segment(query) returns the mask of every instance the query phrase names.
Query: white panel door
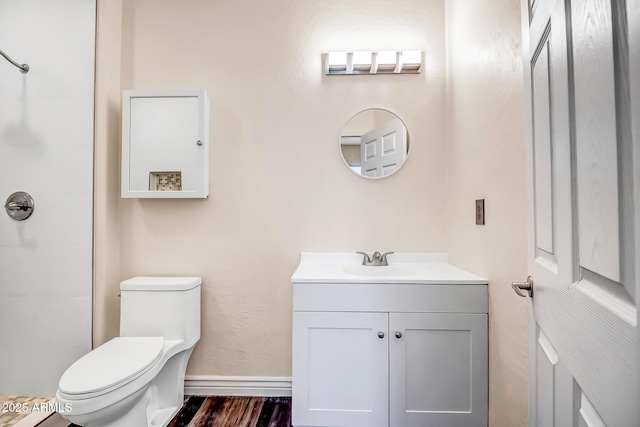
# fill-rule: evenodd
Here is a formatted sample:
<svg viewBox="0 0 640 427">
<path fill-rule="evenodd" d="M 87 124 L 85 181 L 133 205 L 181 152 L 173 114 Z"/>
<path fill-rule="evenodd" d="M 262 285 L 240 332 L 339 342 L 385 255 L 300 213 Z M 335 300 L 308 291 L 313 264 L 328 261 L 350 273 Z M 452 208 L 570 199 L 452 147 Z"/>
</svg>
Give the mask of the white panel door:
<svg viewBox="0 0 640 427">
<path fill-rule="evenodd" d="M 447 427 L 468 426 L 481 427 L 487 425 L 488 381 L 487 314 L 414 313 L 389 313 L 390 347 L 390 427 L 421 427 L 430 426 Z"/>
<path fill-rule="evenodd" d="M 394 172 L 403 164 L 406 157 L 407 149 L 407 141 L 406 128 L 400 119 L 397 118 L 390 121 L 383 126 L 361 136 L 361 173 L 368 177 L 381 177 L 386 176 Z"/>
<path fill-rule="evenodd" d="M 523 47 L 528 117 L 528 136 L 529 270 L 534 282 L 530 321 L 530 426 L 544 427 L 587 426 L 636 427 L 640 425 L 638 414 L 637 316 L 636 307 L 637 254 L 640 223 L 634 203 L 634 188 L 638 186 L 638 163 L 634 164 L 631 134 L 629 79 L 628 19 L 624 0 L 523 0 Z"/>
<path fill-rule="evenodd" d="M 294 312 L 293 329 L 293 379 L 292 420 L 294 426 L 310 426 L 388 427 L 388 313 L 298 312 Z"/>
</svg>

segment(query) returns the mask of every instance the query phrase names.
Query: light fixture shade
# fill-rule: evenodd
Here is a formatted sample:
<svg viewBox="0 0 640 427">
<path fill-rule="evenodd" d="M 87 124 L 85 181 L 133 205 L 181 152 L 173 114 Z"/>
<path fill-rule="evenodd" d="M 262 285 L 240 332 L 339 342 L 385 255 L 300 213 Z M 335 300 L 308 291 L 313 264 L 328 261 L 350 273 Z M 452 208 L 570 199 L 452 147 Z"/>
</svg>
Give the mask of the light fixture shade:
<svg viewBox="0 0 640 427">
<path fill-rule="evenodd" d="M 401 61 L 400 71 L 405 73 L 408 72 L 419 72 L 422 64 L 422 52 L 417 50 L 412 50 L 408 51 L 402 51 L 401 58 L 400 63 Z"/>
<path fill-rule="evenodd" d="M 347 52 L 329 52 L 326 59 L 327 67 L 327 74 L 338 73 L 345 73 L 347 69 Z"/>
<path fill-rule="evenodd" d="M 359 72 L 370 72 L 372 64 L 372 52 L 368 51 L 355 51 L 352 56 L 353 62 L 353 67 L 354 73 Z"/>
<path fill-rule="evenodd" d="M 377 53 L 377 58 L 378 64 L 383 64 L 387 65 L 390 64 L 395 64 L 396 62 L 397 51 L 380 51 L 378 52 Z"/>
</svg>

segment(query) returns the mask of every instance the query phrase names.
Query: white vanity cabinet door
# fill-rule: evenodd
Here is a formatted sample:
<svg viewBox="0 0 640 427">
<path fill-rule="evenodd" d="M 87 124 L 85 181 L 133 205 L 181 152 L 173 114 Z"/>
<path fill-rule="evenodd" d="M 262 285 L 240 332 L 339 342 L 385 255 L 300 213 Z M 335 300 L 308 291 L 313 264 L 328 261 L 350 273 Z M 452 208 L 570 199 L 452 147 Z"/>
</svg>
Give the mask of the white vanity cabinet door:
<svg viewBox="0 0 640 427">
<path fill-rule="evenodd" d="M 294 312 L 293 327 L 293 379 L 292 420 L 294 426 L 313 426 L 388 427 L 388 317 L 388 313 L 304 312 Z"/>
<path fill-rule="evenodd" d="M 423 427 L 427 426 L 450 427 L 472 426 L 477 427 L 487 426 L 488 389 L 488 367 L 487 314 L 424 313 L 389 313 L 390 391 L 390 427 Z"/>
</svg>

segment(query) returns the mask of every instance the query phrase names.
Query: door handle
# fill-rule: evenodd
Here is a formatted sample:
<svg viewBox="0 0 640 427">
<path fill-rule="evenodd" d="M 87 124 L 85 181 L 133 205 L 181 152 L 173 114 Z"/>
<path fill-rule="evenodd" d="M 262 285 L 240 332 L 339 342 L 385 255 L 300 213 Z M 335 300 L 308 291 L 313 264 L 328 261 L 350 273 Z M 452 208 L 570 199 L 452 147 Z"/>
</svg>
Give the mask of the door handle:
<svg viewBox="0 0 640 427">
<path fill-rule="evenodd" d="M 512 287 L 515 292 L 521 297 L 526 297 L 527 295 L 521 291 L 527 291 L 529 297 L 533 297 L 533 280 L 531 276 L 528 276 L 525 282 L 512 282 Z"/>
</svg>

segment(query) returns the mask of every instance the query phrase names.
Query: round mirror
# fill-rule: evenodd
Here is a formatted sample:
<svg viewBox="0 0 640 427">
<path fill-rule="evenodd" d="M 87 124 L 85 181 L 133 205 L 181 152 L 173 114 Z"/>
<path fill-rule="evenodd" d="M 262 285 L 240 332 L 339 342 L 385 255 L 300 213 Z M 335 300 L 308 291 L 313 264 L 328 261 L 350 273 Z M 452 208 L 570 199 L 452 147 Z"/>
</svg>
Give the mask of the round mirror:
<svg viewBox="0 0 640 427">
<path fill-rule="evenodd" d="M 350 119 L 342 130 L 340 140 L 340 150 L 345 164 L 356 174 L 369 178 L 381 178 L 392 174 L 402 167 L 408 155 L 409 147 L 409 135 L 404 124 L 395 114 L 383 109 L 369 109 L 360 112 Z"/>
</svg>

